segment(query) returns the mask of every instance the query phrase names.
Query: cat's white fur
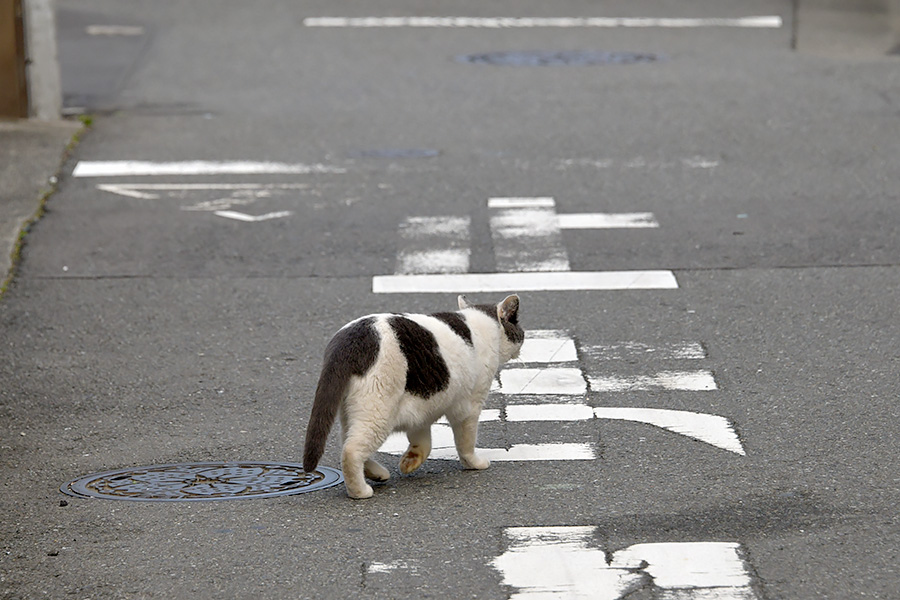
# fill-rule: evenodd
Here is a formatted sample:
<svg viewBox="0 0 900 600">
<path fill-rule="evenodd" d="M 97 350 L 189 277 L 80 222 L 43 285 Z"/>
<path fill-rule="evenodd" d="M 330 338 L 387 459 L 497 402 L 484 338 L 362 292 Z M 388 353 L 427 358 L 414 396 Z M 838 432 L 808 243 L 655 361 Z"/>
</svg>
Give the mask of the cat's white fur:
<svg viewBox="0 0 900 600">
<path fill-rule="evenodd" d="M 389 471 L 371 457 L 393 431 L 407 432 L 409 447 L 400 460 L 400 472 L 409 473 L 420 467 L 431 451 L 431 424 L 445 415 L 452 428 L 460 461 L 466 469 L 486 469 L 490 461 L 476 455 L 475 446 L 479 416 L 497 371 L 502 364 L 518 355 L 523 338 L 511 339 L 505 332 L 502 320 L 512 314 L 512 322 L 521 334 L 517 324 L 518 296 L 510 296 L 497 306 L 498 316 L 493 318 L 481 310 L 473 307 L 460 295 L 459 308 L 471 335 L 471 346 L 445 322 L 429 315 L 402 314 L 433 334 L 450 374 L 448 387 L 426 398 L 405 391 L 408 366 L 397 337 L 388 320 L 392 315 L 371 315 L 380 338 L 377 359 L 363 376 L 351 376 L 339 408 L 343 439 L 342 468 L 348 495 L 354 498 L 367 498 L 373 496 L 373 490 L 364 477 L 383 482 L 389 478 Z"/>
</svg>

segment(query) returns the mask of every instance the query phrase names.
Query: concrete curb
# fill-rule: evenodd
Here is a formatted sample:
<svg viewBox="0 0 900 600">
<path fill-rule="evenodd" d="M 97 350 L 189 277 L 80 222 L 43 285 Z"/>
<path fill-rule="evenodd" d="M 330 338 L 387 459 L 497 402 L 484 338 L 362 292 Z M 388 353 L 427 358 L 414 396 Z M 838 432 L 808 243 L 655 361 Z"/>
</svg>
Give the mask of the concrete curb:
<svg viewBox="0 0 900 600">
<path fill-rule="evenodd" d="M 886 57 L 897 52 L 900 41 L 900 0 L 798 0 L 796 19 L 796 49 L 800 52 L 836 58 L 867 59 Z"/>
<path fill-rule="evenodd" d="M 56 180 L 68 150 L 86 128 L 81 121 L 31 121 L 0 122 L 0 299 L 13 280 L 21 249 L 24 235 L 31 224 L 40 218 L 45 200 L 55 189 Z"/>
</svg>

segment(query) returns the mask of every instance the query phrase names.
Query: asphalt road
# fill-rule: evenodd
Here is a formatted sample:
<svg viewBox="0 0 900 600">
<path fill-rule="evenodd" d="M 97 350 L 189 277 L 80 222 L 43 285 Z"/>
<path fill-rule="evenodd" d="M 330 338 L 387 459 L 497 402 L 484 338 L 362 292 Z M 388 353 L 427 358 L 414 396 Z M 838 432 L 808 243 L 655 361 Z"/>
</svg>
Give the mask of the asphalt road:
<svg viewBox="0 0 900 600">
<path fill-rule="evenodd" d="M 895 59 L 827 58 L 793 52 L 793 4 L 782 0 L 650 2 L 384 2 L 135 2 L 72 0 L 61 5 L 62 60 L 71 90 L 66 102 L 98 112 L 92 130 L 72 154 L 44 218 L 30 233 L 18 277 L 0 304 L 0 482 L 0 596 L 11 598 L 469 598 L 502 598 L 545 590 L 549 597 L 644 598 L 897 598 L 900 587 L 898 443 L 900 224 L 900 76 Z M 588 459 L 495 461 L 486 472 L 463 471 L 455 460 L 430 460 L 415 474 L 402 477 L 389 454 L 392 479 L 366 501 L 349 500 L 341 487 L 273 499 L 150 503 L 64 497 L 59 485 L 87 473 L 159 463 L 248 460 L 297 462 L 325 342 L 347 320 L 373 312 L 432 312 L 455 308 L 455 293 L 375 294 L 372 277 L 396 273 L 408 241 L 400 226 L 412 217 L 468 218 L 469 272 L 492 273 L 502 268 L 489 197 L 554 198 L 556 214 L 651 213 L 657 227 L 555 231 L 573 272 L 672 270 L 676 289 L 520 291 L 525 330 L 553 330 L 576 345 L 577 358 L 562 365 L 579 373 L 585 390 L 567 395 L 493 393 L 487 404 L 499 417 L 482 425 L 478 446 L 511 452 L 516 445 L 574 444 L 590 453 Z M 305 26 L 305 17 L 416 16 L 784 18 L 782 27 L 319 28 Z M 313 173 L 76 175 L 76 165 L 112 161 L 248 161 L 313 166 Z M 600 417 L 603 408 L 644 408 L 724 417 L 744 454 L 649 424 Z M 495 66 L 461 59 L 488 52 L 531 51 L 632 51 L 655 56 L 652 62 L 580 66 Z M 688 577 L 671 555 L 688 556 L 700 542 L 716 557 L 734 557 L 732 579 L 710 558 L 711 585 L 666 583 L 666 568 Z M 516 420 L 511 405 L 553 403 L 589 406 L 587 420 Z M 668 387 L 654 376 L 677 371 L 712 377 L 712 388 Z M 124 33 L 87 35 L 90 24 L 137 26 Z M 322 464 L 340 467 L 336 433 Z M 666 355 L 666 347 L 700 347 L 699 356 Z M 223 210 L 269 219 L 251 222 L 215 213 Z M 555 558 L 570 557 L 568 576 L 553 566 Z M 471 293 L 477 301 L 500 300 L 502 293 Z M 645 544 L 669 550 L 658 562 Z"/>
</svg>

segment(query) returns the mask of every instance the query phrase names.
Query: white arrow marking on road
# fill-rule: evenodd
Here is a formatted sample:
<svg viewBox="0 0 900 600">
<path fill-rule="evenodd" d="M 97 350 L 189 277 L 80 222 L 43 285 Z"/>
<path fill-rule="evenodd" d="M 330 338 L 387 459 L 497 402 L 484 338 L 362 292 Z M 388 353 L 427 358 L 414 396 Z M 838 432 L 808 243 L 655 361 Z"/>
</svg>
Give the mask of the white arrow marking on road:
<svg viewBox="0 0 900 600">
<path fill-rule="evenodd" d="M 596 528 L 591 526 L 569 526 L 565 527 L 514 527 L 504 530 L 510 547 L 489 564 L 503 575 L 503 584 L 516 588 L 511 600 L 548 599 L 619 600 L 642 588 L 651 587 L 654 597 L 688 600 L 753 600 L 758 598 L 752 588 L 748 566 L 741 556 L 739 544 L 728 542 L 689 542 L 636 544 L 613 553 L 611 557 L 595 544 Z"/>
<path fill-rule="evenodd" d="M 217 216 L 232 219 L 244 222 L 258 222 L 286 217 L 292 215 L 292 211 L 285 211 L 273 212 L 257 216 L 249 215 L 235 211 L 225 210 L 213 212 Z"/>
<path fill-rule="evenodd" d="M 593 409 L 596 417 L 601 419 L 624 420 L 649 424 L 678 434 L 683 435 L 740 455 L 746 455 L 741 443 L 729 420 L 722 416 L 667 409 L 633 408 L 621 407 L 598 407 Z"/>
<path fill-rule="evenodd" d="M 190 175 L 255 174 L 337 174 L 346 172 L 345 168 L 320 164 L 297 164 L 274 162 L 250 161 L 209 161 L 197 160 L 172 162 L 154 161 L 79 161 L 73 171 L 73 177 L 110 177 L 133 176 Z"/>
<path fill-rule="evenodd" d="M 781 28 L 784 20 L 779 16 L 758 16 L 734 18 L 595 18 L 573 17 L 551 18 L 525 18 L 503 17 L 486 18 L 464 17 L 415 17 L 359 17 L 355 18 L 329 17 L 307 18 L 303 19 L 303 26 L 310 27 L 350 28 L 396 28 L 400 27 L 421 28 L 536 28 L 544 27 L 553 28 L 681 28 L 722 27 L 749 28 Z"/>
<path fill-rule="evenodd" d="M 160 194 L 154 192 L 206 191 L 204 190 L 221 191 L 285 190 L 303 189 L 308 188 L 308 184 L 287 183 L 283 184 L 237 183 L 204 183 L 150 184 L 128 183 L 126 184 L 98 184 L 97 189 L 119 195 L 133 198 L 153 200 L 160 198 Z"/>
</svg>

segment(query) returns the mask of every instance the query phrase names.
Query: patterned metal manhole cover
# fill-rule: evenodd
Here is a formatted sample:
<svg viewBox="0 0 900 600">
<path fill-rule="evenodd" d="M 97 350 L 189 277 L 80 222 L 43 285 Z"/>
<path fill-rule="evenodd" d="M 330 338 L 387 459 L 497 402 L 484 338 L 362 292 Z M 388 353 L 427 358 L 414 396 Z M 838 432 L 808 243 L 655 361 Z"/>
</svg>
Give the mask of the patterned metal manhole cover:
<svg viewBox="0 0 900 600">
<path fill-rule="evenodd" d="M 262 462 L 206 462 L 156 465 L 124 469 L 88 475 L 65 484 L 60 488 L 63 493 L 79 497 L 141 501 L 195 501 L 258 498 L 297 494 L 331 487 L 343 481 L 341 471 L 321 466 L 315 472 L 306 473 L 299 464 Z"/>
<path fill-rule="evenodd" d="M 650 53 L 622 52 L 587 51 L 505 51 L 461 56 L 457 58 L 458 61 L 475 64 L 484 64 L 504 66 L 575 66 L 598 65 L 620 65 L 655 62 L 662 60 L 660 56 Z"/>
</svg>

